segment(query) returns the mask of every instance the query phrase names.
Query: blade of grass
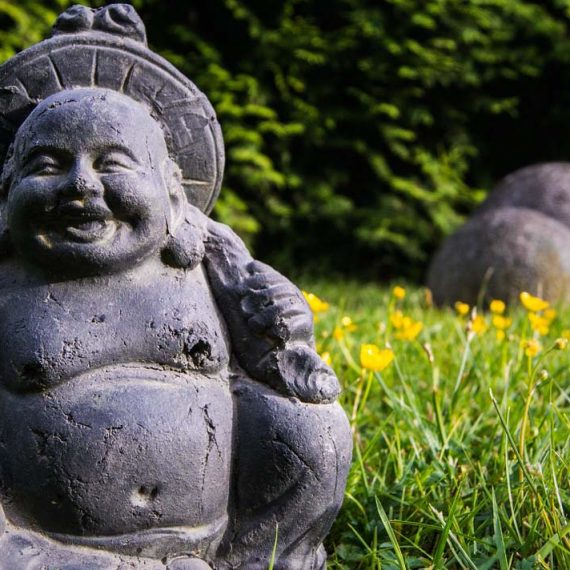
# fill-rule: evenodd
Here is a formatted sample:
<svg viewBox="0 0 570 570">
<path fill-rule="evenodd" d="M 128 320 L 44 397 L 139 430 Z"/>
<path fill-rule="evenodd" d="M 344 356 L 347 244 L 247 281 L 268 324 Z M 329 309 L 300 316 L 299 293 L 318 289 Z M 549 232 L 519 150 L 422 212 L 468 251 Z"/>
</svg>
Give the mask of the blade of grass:
<svg viewBox="0 0 570 570">
<path fill-rule="evenodd" d="M 493 521 L 494 533 L 494 537 L 497 548 L 497 554 L 501 570 L 508 570 L 509 566 L 506 555 L 506 549 L 504 539 L 496 497 L 495 487 L 492 490 Z"/>
<path fill-rule="evenodd" d="M 377 510 L 381 520 L 385 528 L 391 543 L 394 549 L 400 570 L 407 570 L 407 566 L 395 534 L 387 515 L 380 502 L 377 496 L 375 497 Z"/>
<path fill-rule="evenodd" d="M 278 541 L 278 535 L 279 527 L 278 523 L 276 523 L 275 534 L 274 544 L 273 546 L 272 553 L 268 570 L 273 570 L 275 562 L 277 549 Z"/>
<path fill-rule="evenodd" d="M 460 494 L 461 484 L 459 488 L 456 492 L 448 514 L 446 523 L 441 534 L 432 561 L 433 568 L 439 568 L 443 566 L 442 561 L 443 556 L 448 537 L 453 521 Z"/>
</svg>

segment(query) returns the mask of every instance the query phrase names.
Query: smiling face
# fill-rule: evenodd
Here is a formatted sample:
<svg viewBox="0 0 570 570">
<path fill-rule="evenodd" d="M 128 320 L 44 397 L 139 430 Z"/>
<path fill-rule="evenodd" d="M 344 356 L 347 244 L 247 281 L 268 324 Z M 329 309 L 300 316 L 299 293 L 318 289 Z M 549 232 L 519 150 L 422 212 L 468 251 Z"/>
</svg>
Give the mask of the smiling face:
<svg viewBox="0 0 570 570">
<path fill-rule="evenodd" d="M 57 94 L 43 101 L 18 130 L 14 146 L 13 169 L 5 211 L 7 224 L 13 244 L 18 252 L 34 263 L 79 274 L 107 273 L 130 268 L 159 250 L 166 240 L 172 206 L 164 174 L 169 159 L 163 133 L 144 107 L 123 95 L 100 89 L 81 89 Z"/>
</svg>

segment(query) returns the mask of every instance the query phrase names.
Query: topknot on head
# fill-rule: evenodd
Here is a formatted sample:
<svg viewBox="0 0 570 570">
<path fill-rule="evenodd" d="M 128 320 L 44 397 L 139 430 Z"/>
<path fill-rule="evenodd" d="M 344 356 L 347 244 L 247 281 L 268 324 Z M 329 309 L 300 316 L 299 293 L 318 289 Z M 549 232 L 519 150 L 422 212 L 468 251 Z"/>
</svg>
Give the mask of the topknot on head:
<svg viewBox="0 0 570 570">
<path fill-rule="evenodd" d="M 69 8 L 58 17 L 53 27 L 53 35 L 68 34 L 96 31 L 122 36 L 142 43 L 147 44 L 145 27 L 140 17 L 132 6 L 127 4 L 113 4 L 96 10 L 80 5 L 75 5 Z"/>
</svg>

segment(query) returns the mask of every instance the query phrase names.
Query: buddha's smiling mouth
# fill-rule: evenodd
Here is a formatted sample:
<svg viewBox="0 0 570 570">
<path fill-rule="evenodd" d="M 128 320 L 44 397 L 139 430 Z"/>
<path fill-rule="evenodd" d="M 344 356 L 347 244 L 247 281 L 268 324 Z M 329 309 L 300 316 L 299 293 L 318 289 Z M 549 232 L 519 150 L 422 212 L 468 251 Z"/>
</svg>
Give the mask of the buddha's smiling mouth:
<svg viewBox="0 0 570 570">
<path fill-rule="evenodd" d="M 83 243 L 89 243 L 109 240 L 117 230 L 118 225 L 110 210 L 103 206 L 96 204 L 87 204 L 77 201 L 72 201 L 58 207 L 53 213 L 48 223 L 48 230 L 52 237 Z"/>
<path fill-rule="evenodd" d="M 109 220 L 91 219 L 79 219 L 77 220 L 70 220 L 64 229 L 64 235 L 75 241 L 87 243 L 109 239 L 115 232 L 117 228 L 117 224 L 113 221 Z"/>
</svg>

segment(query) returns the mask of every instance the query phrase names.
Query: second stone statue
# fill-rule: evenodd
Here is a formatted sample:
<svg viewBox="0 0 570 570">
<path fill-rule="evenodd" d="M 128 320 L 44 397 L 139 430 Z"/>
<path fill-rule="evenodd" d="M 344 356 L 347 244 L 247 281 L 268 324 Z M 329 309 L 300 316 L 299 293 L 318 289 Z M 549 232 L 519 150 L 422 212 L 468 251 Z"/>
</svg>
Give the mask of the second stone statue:
<svg viewBox="0 0 570 570">
<path fill-rule="evenodd" d="M 324 570 L 326 557 L 322 544 L 342 501 L 351 455 L 351 435 L 346 417 L 336 400 L 340 387 L 332 370 L 322 362 L 314 348 L 312 316 L 299 290 L 274 269 L 253 259 L 233 231 L 207 217 L 219 191 L 223 166 L 222 136 L 211 106 L 193 84 L 146 46 L 144 26 L 131 6 L 117 4 L 97 10 L 77 6 L 60 15 L 52 37 L 15 56 L 0 69 L 0 159 L 2 168 L 0 208 L 0 569 L 15 570 L 33 567 L 81 568 L 266 569 L 276 544 L 275 569 Z"/>
</svg>

